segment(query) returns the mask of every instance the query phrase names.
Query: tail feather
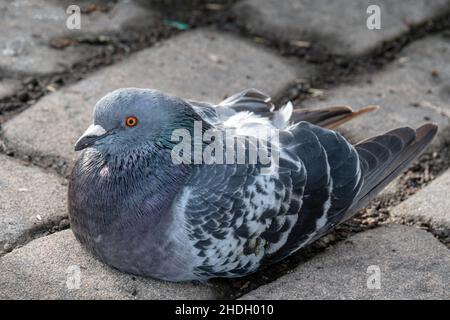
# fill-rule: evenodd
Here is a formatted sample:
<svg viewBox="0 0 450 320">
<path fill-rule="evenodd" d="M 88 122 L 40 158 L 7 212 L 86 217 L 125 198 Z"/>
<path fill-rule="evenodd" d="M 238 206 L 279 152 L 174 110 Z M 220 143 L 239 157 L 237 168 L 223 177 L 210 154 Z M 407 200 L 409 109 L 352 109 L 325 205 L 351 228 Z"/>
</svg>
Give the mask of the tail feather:
<svg viewBox="0 0 450 320">
<path fill-rule="evenodd" d="M 318 108 L 302 108 L 293 110 L 292 103 L 288 103 L 277 111 L 269 96 L 256 89 L 251 88 L 235 94 L 221 102 L 218 106 L 231 109 L 236 112 L 251 112 L 261 117 L 271 119 L 277 128 L 283 128 L 290 123 L 296 123 L 304 121 L 320 126 L 332 129 L 363 114 L 377 110 L 379 106 L 371 105 L 354 111 L 350 106 L 334 106 Z M 202 104 L 199 102 L 195 102 L 196 105 Z"/>
<path fill-rule="evenodd" d="M 301 121 L 305 121 L 324 127 L 331 129 L 335 128 L 342 124 L 351 120 L 354 118 L 363 114 L 377 110 L 380 107 L 373 105 L 368 106 L 358 110 L 354 110 L 349 106 L 335 106 L 320 108 L 306 108 L 296 109 L 293 111 L 292 118 L 293 122 L 296 123 Z"/>
<path fill-rule="evenodd" d="M 373 197 L 374 197 L 413 162 L 416 158 L 420 156 L 435 136 L 437 132 L 437 127 L 435 124 L 427 123 L 415 130 L 407 127 L 393 130 L 382 135 L 371 138 L 359 143 L 355 146 L 360 158 L 364 182 L 353 205 L 349 209 L 346 214 L 345 220 L 349 218 L 360 209 L 366 206 Z"/>
</svg>

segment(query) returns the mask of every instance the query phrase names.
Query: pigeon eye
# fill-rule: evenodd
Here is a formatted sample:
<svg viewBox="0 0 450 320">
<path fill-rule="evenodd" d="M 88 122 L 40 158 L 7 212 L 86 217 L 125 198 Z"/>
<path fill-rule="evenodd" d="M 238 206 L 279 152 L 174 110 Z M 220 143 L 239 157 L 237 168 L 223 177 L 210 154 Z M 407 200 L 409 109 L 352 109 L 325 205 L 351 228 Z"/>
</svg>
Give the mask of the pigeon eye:
<svg viewBox="0 0 450 320">
<path fill-rule="evenodd" d="M 130 116 L 126 118 L 125 123 L 128 127 L 132 127 L 136 126 L 138 122 L 136 117 L 134 116 Z"/>
</svg>

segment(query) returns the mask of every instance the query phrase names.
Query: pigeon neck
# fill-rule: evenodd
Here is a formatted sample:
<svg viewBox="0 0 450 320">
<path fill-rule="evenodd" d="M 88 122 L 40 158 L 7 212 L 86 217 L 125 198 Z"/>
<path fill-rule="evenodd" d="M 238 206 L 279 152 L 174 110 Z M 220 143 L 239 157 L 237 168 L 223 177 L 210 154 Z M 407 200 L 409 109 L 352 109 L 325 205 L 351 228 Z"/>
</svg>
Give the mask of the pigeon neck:
<svg viewBox="0 0 450 320">
<path fill-rule="evenodd" d="M 130 154 L 126 159 L 103 155 L 98 152 L 92 151 L 84 154 L 74 169 L 69 190 L 72 199 L 73 211 L 80 219 L 78 227 L 88 230 L 90 234 L 96 234 L 100 232 L 108 225 L 114 224 L 133 214 L 137 220 L 142 219 L 152 220 L 152 224 L 156 225 L 169 210 L 180 189 L 188 178 L 190 173 L 190 167 L 182 164 L 177 165 L 172 162 L 167 151 L 163 151 L 156 157 L 147 154 Z M 82 207 L 82 211 L 74 207 Z"/>
</svg>

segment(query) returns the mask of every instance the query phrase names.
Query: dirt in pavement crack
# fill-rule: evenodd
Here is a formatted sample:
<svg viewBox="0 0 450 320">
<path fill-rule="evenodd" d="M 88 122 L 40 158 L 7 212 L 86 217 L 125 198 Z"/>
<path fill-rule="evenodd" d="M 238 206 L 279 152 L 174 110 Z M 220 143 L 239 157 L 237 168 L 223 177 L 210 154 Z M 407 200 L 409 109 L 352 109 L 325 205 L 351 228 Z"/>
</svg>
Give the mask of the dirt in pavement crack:
<svg viewBox="0 0 450 320">
<path fill-rule="evenodd" d="M 65 218 L 53 219 L 43 224 L 37 225 L 25 231 L 15 242 L 5 245 L 0 243 L 0 248 L 3 248 L 0 251 L 0 258 L 5 255 L 12 251 L 21 247 L 36 239 L 70 228 L 69 220 L 68 217 L 63 217 Z"/>
<path fill-rule="evenodd" d="M 237 0 L 218 0 L 216 6 L 212 9 L 211 4 L 200 1 L 178 2 L 171 4 L 164 0 L 164 6 L 158 5 L 158 1 L 152 1 L 153 5 L 142 3 L 150 6 L 155 10 L 161 11 L 165 19 L 159 21 L 154 27 L 141 30 L 129 30 L 109 34 L 107 43 L 101 39 L 102 35 L 85 35 L 85 41 L 77 41 L 73 44 L 82 43 L 101 48 L 100 52 L 95 56 L 77 63 L 63 72 L 43 76 L 20 74 L 14 76 L 20 80 L 22 85 L 13 95 L 0 99 L 0 125 L 12 117 L 18 114 L 37 102 L 42 97 L 70 84 L 77 82 L 93 72 L 101 68 L 118 62 L 133 53 L 150 47 L 162 40 L 167 39 L 181 32 L 179 28 L 167 22 L 178 20 L 186 24 L 188 31 L 201 27 L 217 24 L 223 24 L 224 17 L 229 16 L 229 9 Z M 2 74 L 0 69 L 0 79 Z"/>
<path fill-rule="evenodd" d="M 449 10 L 432 19 L 412 27 L 408 31 L 393 39 L 386 41 L 380 46 L 363 55 L 357 56 L 344 56 L 331 54 L 319 43 L 312 42 L 309 47 L 298 47 L 293 43 L 275 38 L 270 38 L 265 34 L 256 33 L 252 30 L 248 30 L 245 26 L 240 24 L 231 16 L 224 17 L 222 22 L 217 24 L 218 28 L 224 30 L 232 32 L 249 39 L 256 40 L 260 44 L 274 49 L 284 56 L 294 57 L 318 65 L 318 70 L 314 76 L 307 79 L 309 83 L 301 81 L 294 84 L 282 94 L 283 99 L 275 102 L 284 103 L 291 101 L 298 106 L 304 99 L 312 97 L 310 87 L 327 89 L 341 84 L 355 82 L 361 77 L 380 70 L 387 66 L 401 55 L 402 49 L 414 42 L 437 33 L 450 34 L 450 7 Z"/>
</svg>

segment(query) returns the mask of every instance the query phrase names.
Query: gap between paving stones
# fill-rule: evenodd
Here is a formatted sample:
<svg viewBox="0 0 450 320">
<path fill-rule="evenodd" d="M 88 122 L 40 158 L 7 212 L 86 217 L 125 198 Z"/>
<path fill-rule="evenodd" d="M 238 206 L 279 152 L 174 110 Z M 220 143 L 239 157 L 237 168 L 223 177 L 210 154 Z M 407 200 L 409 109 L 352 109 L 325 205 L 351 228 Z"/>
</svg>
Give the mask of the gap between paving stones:
<svg viewBox="0 0 450 320">
<path fill-rule="evenodd" d="M 177 5 L 179 11 L 172 11 L 159 5 L 157 0 L 153 0 L 153 6 L 144 1 L 137 1 L 144 6 L 148 5 L 153 9 L 159 11 L 166 19 L 157 22 L 154 27 L 144 30 L 131 30 L 108 33 L 106 37 L 102 35 L 79 35 L 74 37 L 76 43 L 71 45 L 88 44 L 94 48 L 103 47 L 97 55 L 76 63 L 68 69 L 62 72 L 39 76 L 21 73 L 14 75 L 14 80 L 20 80 L 23 86 L 13 94 L 0 99 L 0 125 L 38 101 L 42 97 L 63 87 L 74 83 L 82 79 L 86 76 L 106 66 L 114 64 L 123 60 L 132 53 L 148 48 L 161 41 L 183 32 L 180 29 L 170 24 L 171 19 L 178 19 L 182 22 L 186 21 L 188 26 L 187 32 L 198 28 L 220 23 L 222 14 L 226 16 L 229 9 L 238 0 L 217 0 L 222 6 L 209 8 L 207 3 L 199 0 L 189 4 L 190 10 L 185 10 L 186 6 Z M 0 68 L 0 78 L 6 74 Z M 194 10 L 194 4 L 200 6 Z"/>
<path fill-rule="evenodd" d="M 70 227 L 68 216 L 50 220 L 45 223 L 34 226 L 28 230 L 23 234 L 13 243 L 11 243 L 9 247 L 0 252 L 0 258 L 5 255 L 27 244 L 36 239 L 47 236 L 51 234 L 69 229 Z"/>
<path fill-rule="evenodd" d="M 268 0 L 245 0 L 233 7 L 233 11 L 237 17 L 237 23 L 242 25 L 252 32 L 267 34 L 270 39 L 279 38 L 291 42 L 299 47 L 315 46 L 324 53 L 333 53 L 337 56 L 357 56 L 365 54 L 382 45 L 383 41 L 390 40 L 408 31 L 411 27 L 432 19 L 450 9 L 450 3 L 446 0 L 411 0 L 406 3 L 401 1 L 394 2 L 387 0 L 378 1 L 381 14 L 380 25 L 380 30 L 369 30 L 366 26 L 367 17 L 366 10 L 373 2 L 369 0 L 344 0 L 338 3 L 325 0 L 288 0 L 284 1 Z"/>
<path fill-rule="evenodd" d="M 0 193 L 1 209 L 0 220 L 4 227 L 0 231 L 0 257 L 15 249 L 25 245 L 35 239 L 69 228 L 69 223 L 65 201 L 67 180 L 21 160 L 16 158 L 0 155 L 1 168 L 7 170 L 0 175 L 0 188 L 7 188 L 4 193 Z M 44 188 L 36 186 L 45 183 Z M 33 201 L 31 208 L 29 201 Z"/>
<path fill-rule="evenodd" d="M 235 21 L 226 23 L 222 26 L 225 30 L 237 33 L 264 45 L 275 48 L 281 55 L 288 56 L 293 56 L 311 63 L 319 65 L 315 78 L 311 79 L 310 84 L 300 82 L 294 85 L 283 94 L 283 98 L 279 103 L 284 103 L 290 100 L 296 105 L 308 97 L 310 97 L 310 85 L 314 88 L 329 88 L 340 84 L 358 81 L 360 76 L 366 75 L 383 68 L 398 57 L 401 53 L 402 49 L 409 44 L 425 37 L 445 31 L 450 37 L 450 7 L 449 10 L 430 20 L 414 26 L 407 32 L 393 39 L 386 41 L 381 45 L 366 54 L 358 56 L 347 56 L 335 55 L 325 52 L 324 49 L 312 42 L 308 48 L 300 48 L 290 42 L 281 40 L 277 38 L 269 38 L 265 35 L 251 32 L 242 25 Z"/>
<path fill-rule="evenodd" d="M 117 63 L 126 59 L 131 54 L 153 46 L 161 41 L 166 40 L 180 33 L 181 31 L 160 21 L 150 32 L 141 30 L 130 31 L 119 33 L 112 33 L 108 35 L 108 42 L 97 40 L 96 42 L 95 37 L 90 37 L 89 44 L 97 46 L 104 46 L 105 48 L 100 54 L 75 64 L 69 69 L 63 72 L 42 76 L 27 75 L 25 74 L 17 76 L 23 86 L 17 90 L 15 94 L 0 99 L 0 131 L 1 133 L 1 125 L 5 122 L 34 104 L 43 97 L 53 92 L 71 84 L 78 82 L 90 74 L 104 67 Z M 204 3 L 197 14 L 190 17 L 189 22 L 190 27 L 189 30 L 194 30 L 200 27 L 212 24 L 219 19 L 217 17 L 224 11 L 233 4 L 237 2 L 236 0 L 221 0 L 223 7 L 221 8 L 208 9 Z M 27 159 L 33 164 L 48 170 L 52 163 L 62 162 L 62 160 L 43 156 L 38 159 L 34 158 Z M 6 150 L 2 142 L 2 138 L 0 133 L 0 153 L 3 153 L 11 157 L 15 157 L 14 153 Z M 155 9 L 162 11 L 163 9 L 157 5 L 157 1 L 155 1 Z M 0 70 L 0 76 L 4 73 Z M 57 169 L 56 173 L 61 174 Z M 185 11 L 182 10 L 184 16 Z M 177 18 L 176 14 L 173 18 Z"/>
<path fill-rule="evenodd" d="M 92 42 L 91 45 L 103 47 L 103 50 L 97 55 L 83 61 L 76 63 L 69 69 L 63 72 L 40 76 L 23 74 L 15 77 L 21 81 L 22 87 L 13 95 L 0 99 L 0 125 L 37 102 L 41 98 L 65 86 L 75 83 L 91 73 L 97 71 L 103 67 L 111 65 L 121 61 L 131 54 L 140 50 L 150 47 L 156 43 L 179 33 L 177 29 L 161 25 L 153 30 L 145 33 L 137 31 L 120 34 L 115 34 L 108 37 L 108 42 Z"/>
</svg>

